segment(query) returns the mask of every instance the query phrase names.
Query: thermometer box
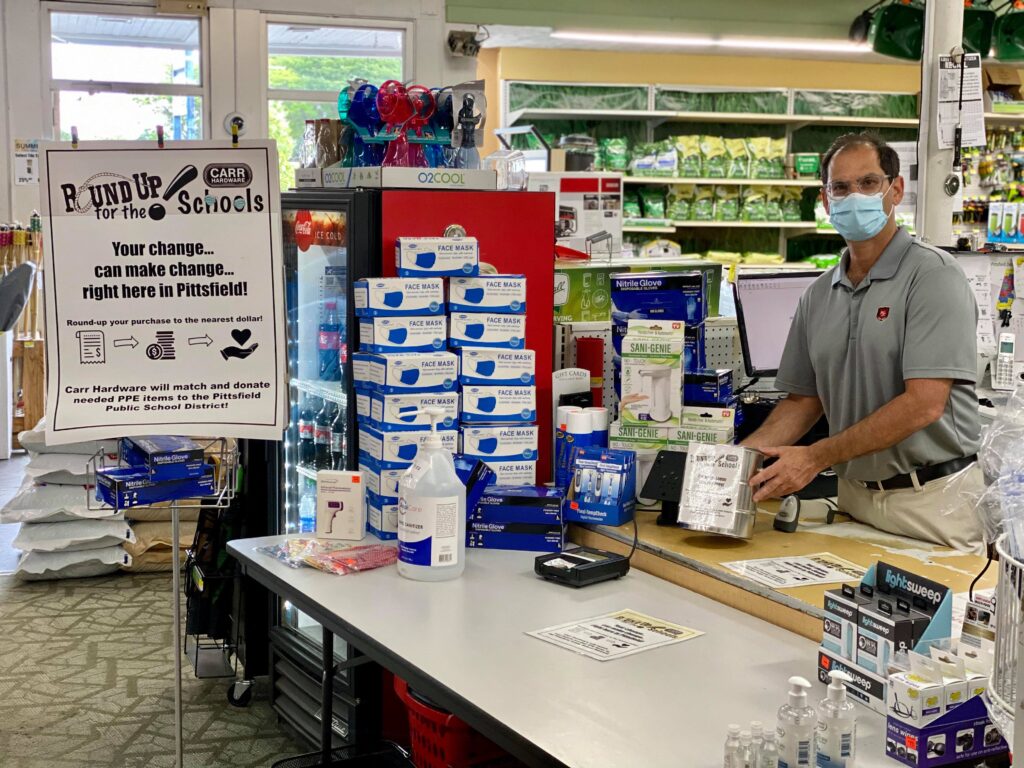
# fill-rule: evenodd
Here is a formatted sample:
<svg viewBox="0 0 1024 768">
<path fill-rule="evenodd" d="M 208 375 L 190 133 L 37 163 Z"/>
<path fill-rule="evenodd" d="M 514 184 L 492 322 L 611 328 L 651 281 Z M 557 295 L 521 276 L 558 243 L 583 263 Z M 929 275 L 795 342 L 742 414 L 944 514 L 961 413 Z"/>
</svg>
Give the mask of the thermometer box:
<svg viewBox="0 0 1024 768">
<path fill-rule="evenodd" d="M 397 498 L 400 479 L 407 470 L 406 468 L 384 468 L 375 460 L 366 455 L 361 453 L 359 457 L 359 469 L 362 473 L 366 490 L 380 497 Z"/>
<path fill-rule="evenodd" d="M 441 278 L 368 278 L 355 281 L 353 287 L 355 314 L 360 317 L 418 315 L 441 315 L 445 313 L 444 286 Z"/>
<path fill-rule="evenodd" d="M 562 509 L 565 495 L 560 489 L 535 486 L 493 486 L 485 490 L 469 514 L 470 521 L 497 523 L 518 523 L 544 525 L 561 525 L 563 520 Z"/>
<path fill-rule="evenodd" d="M 367 520 L 364 502 L 364 486 L 361 472 L 321 470 L 316 475 L 316 493 L 317 505 L 316 534 L 318 538 L 349 540 L 361 540 L 365 535 Z"/>
<path fill-rule="evenodd" d="M 822 647 L 851 662 L 856 662 L 857 628 L 860 608 L 870 602 L 869 598 L 861 597 L 854 586 L 844 585 L 840 588 L 826 591 L 824 597 L 824 607 Z"/>
<path fill-rule="evenodd" d="M 614 450 L 589 447 L 578 450 L 572 482 L 567 491 L 563 512 L 565 521 L 615 526 L 621 525 L 632 519 L 635 511 L 636 479 L 635 455 L 632 451 Z"/>
<path fill-rule="evenodd" d="M 457 238 L 435 237 L 399 237 L 396 241 L 396 266 L 399 277 L 470 276 L 479 274 L 479 252 L 477 240 L 471 237 Z"/>
<path fill-rule="evenodd" d="M 367 317 L 359 318 L 359 331 L 360 351 L 375 353 L 408 352 L 427 352 L 444 350 L 448 343 L 445 316 L 402 316 L 400 317 Z"/>
<path fill-rule="evenodd" d="M 352 356 L 353 366 L 353 377 L 356 389 L 374 389 L 387 394 L 398 393 L 457 391 L 458 385 L 459 357 L 452 352 L 414 352 L 383 355 L 365 352 L 357 352 Z"/>
<path fill-rule="evenodd" d="M 733 395 L 733 372 L 729 369 L 699 369 L 688 371 L 683 386 L 683 399 L 686 404 L 715 404 L 725 402 L 731 399 Z"/>
<path fill-rule="evenodd" d="M 472 530 L 472 523 L 467 531 L 467 547 L 474 548 L 496 549 L 541 552 L 562 552 L 566 538 L 566 528 L 562 526 L 542 526 L 547 532 L 526 533 L 485 530 Z"/>
<path fill-rule="evenodd" d="M 468 313 L 452 313 L 449 318 L 449 338 L 451 348 L 480 347 L 510 349 L 522 349 L 525 343 L 526 316 L 519 314 L 502 314 Z"/>
<path fill-rule="evenodd" d="M 484 460 L 536 460 L 538 455 L 538 439 L 539 427 L 535 425 L 521 426 L 465 426 L 461 427 L 462 441 L 462 453 L 469 457 Z"/>
<path fill-rule="evenodd" d="M 669 427 L 678 426 L 682 405 L 683 359 L 683 340 L 677 337 L 659 337 L 630 334 L 623 340 L 620 419 L 625 424 L 640 424 Z"/>
<path fill-rule="evenodd" d="M 701 323 L 707 318 L 707 277 L 704 271 L 687 271 L 681 272 L 613 273 L 610 278 L 610 294 L 613 311 L 640 318 L 682 320 L 688 325 Z"/>
<path fill-rule="evenodd" d="M 487 459 L 483 461 L 495 476 L 494 485 L 501 486 L 535 485 L 536 480 L 536 460 L 526 460 L 504 461 Z"/>
<path fill-rule="evenodd" d="M 459 409 L 459 396 L 458 392 L 440 393 L 387 394 L 376 392 L 356 392 L 357 420 L 383 432 L 410 430 L 421 430 L 430 427 L 430 419 L 426 413 L 415 414 L 425 408 L 439 408 L 444 412 L 438 421 L 438 428 L 453 428 L 457 425 Z"/>
<path fill-rule="evenodd" d="M 157 480 L 145 469 L 130 467 L 103 469 L 96 471 L 96 499 L 118 510 L 187 498 L 199 498 L 212 495 L 215 487 L 213 465 L 206 463 L 203 476 L 162 480 Z"/>
<path fill-rule="evenodd" d="M 535 386 L 468 386 L 463 388 L 461 419 L 465 424 L 509 423 L 514 424 L 523 424 L 535 422 L 536 418 Z"/>
<path fill-rule="evenodd" d="M 178 436 L 151 436 L 149 437 L 123 437 L 120 442 L 120 459 L 127 464 L 149 473 L 154 481 L 200 477 L 207 471 L 203 447 L 190 438 Z"/>
<path fill-rule="evenodd" d="M 510 350 L 479 348 L 461 348 L 460 353 L 461 363 L 458 381 L 463 385 L 495 385 L 508 386 L 531 385 L 535 384 L 535 352 L 531 350 Z"/>
<path fill-rule="evenodd" d="M 385 432 L 378 430 L 367 424 L 363 424 L 359 426 L 358 441 L 360 458 L 367 457 L 376 461 L 382 469 L 401 469 L 409 467 L 415 459 L 419 449 L 426 441 L 430 433 L 429 429 L 417 431 Z M 444 450 L 456 452 L 458 432 L 454 429 L 438 429 Z"/>
<path fill-rule="evenodd" d="M 366 497 L 367 517 L 366 530 L 381 540 L 392 540 L 397 539 L 398 506 L 397 499 L 390 499 L 367 492 Z"/>
<path fill-rule="evenodd" d="M 526 280 L 524 275 L 481 275 L 474 277 L 452 277 L 449 282 L 449 304 L 451 312 L 480 312 L 521 314 L 526 312 Z"/>
</svg>

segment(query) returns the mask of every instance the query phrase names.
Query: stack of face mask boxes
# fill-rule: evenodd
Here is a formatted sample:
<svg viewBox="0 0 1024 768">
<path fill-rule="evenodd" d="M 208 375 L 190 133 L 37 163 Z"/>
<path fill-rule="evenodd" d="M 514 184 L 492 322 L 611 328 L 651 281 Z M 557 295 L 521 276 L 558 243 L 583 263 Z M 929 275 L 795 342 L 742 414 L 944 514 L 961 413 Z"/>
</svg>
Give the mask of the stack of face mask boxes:
<svg viewBox="0 0 1024 768">
<path fill-rule="evenodd" d="M 360 328 L 360 351 L 352 356 L 359 433 L 358 458 L 366 487 L 367 530 L 382 539 L 397 538 L 398 482 L 405 470 L 410 467 L 430 431 L 430 419 L 420 410 L 433 407 L 444 411 L 438 427 L 444 447 L 454 453 L 457 449 L 460 400 L 458 379 L 459 359 L 449 348 L 444 278 L 474 276 L 479 272 L 477 242 L 472 238 L 399 238 L 396 247 L 397 278 L 368 278 L 354 283 L 354 305 Z"/>
<path fill-rule="evenodd" d="M 449 337 L 451 347 L 459 352 L 460 362 L 462 452 L 466 457 L 482 460 L 496 473 L 498 485 L 531 485 L 535 482 L 538 445 L 538 428 L 536 424 L 535 353 L 525 348 L 526 310 L 526 281 L 524 275 L 480 275 L 475 277 L 452 277 L 449 282 Z"/>
</svg>

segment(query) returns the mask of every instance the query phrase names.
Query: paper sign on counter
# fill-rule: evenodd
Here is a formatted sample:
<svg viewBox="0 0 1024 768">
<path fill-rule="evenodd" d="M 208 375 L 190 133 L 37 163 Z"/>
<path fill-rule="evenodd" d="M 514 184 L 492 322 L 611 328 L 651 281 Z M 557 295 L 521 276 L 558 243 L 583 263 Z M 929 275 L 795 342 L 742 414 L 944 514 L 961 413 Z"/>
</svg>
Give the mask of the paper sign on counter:
<svg viewBox="0 0 1024 768">
<path fill-rule="evenodd" d="M 534 637 L 600 661 L 611 660 L 692 639 L 703 634 L 702 632 L 648 616 L 628 609 L 526 633 Z"/>
<path fill-rule="evenodd" d="M 722 563 L 728 569 L 758 583 L 777 589 L 852 581 L 861 581 L 867 569 L 829 553 L 825 552 L 803 556 L 769 558 L 741 561 L 734 561 Z"/>
</svg>

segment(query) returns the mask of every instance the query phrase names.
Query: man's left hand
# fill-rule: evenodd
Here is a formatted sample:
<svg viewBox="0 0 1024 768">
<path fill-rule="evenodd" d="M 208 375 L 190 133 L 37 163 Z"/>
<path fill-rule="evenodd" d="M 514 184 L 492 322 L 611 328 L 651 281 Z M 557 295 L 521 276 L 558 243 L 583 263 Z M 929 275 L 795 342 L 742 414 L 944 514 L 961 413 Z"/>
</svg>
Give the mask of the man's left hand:
<svg viewBox="0 0 1024 768">
<path fill-rule="evenodd" d="M 761 449 L 765 456 L 776 458 L 775 462 L 755 475 L 750 481 L 752 486 L 759 486 L 753 498 L 755 502 L 773 498 L 781 498 L 796 492 L 807 486 L 821 470 L 825 469 L 827 464 L 822 463 L 814 446 L 791 446 L 789 447 L 767 448 Z"/>
</svg>

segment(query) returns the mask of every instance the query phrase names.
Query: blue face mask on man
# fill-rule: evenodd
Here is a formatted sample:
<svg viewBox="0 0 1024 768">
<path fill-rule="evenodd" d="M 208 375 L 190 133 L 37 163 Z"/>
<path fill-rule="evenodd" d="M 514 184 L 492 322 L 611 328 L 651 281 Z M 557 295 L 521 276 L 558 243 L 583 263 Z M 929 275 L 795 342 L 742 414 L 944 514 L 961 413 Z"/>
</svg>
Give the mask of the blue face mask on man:
<svg viewBox="0 0 1024 768">
<path fill-rule="evenodd" d="M 872 196 L 858 192 L 853 192 L 839 199 L 830 199 L 829 220 L 840 235 L 849 242 L 856 242 L 869 240 L 879 234 L 885 226 L 892 212 L 886 213 L 884 207 L 884 198 L 892 188 L 891 183 L 889 188 Z"/>
</svg>

